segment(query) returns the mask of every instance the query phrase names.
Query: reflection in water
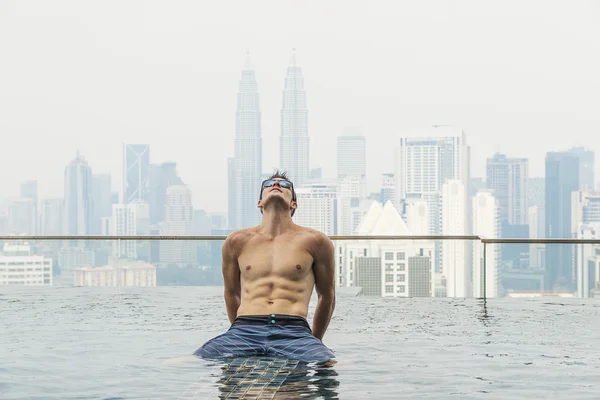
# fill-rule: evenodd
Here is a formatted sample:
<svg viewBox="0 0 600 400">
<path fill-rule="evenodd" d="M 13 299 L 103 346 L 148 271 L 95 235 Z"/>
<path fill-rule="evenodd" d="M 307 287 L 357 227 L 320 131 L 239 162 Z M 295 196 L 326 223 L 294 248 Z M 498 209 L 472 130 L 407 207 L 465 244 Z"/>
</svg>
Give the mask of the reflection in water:
<svg viewBox="0 0 600 400">
<path fill-rule="evenodd" d="M 252 357 L 250 358 L 233 358 L 221 367 L 222 371 L 218 379 L 219 399 L 338 399 L 338 392 L 339 382 L 336 378 L 338 374 L 331 366 L 320 366 L 282 359 Z"/>
<path fill-rule="evenodd" d="M 478 319 L 482 322 L 484 326 L 488 327 L 490 317 L 488 313 L 487 304 L 487 300 L 484 298 L 480 301 L 481 309 L 479 313 L 478 314 Z"/>
<path fill-rule="evenodd" d="M 488 313 L 487 300 L 484 298 L 480 300 L 481 310 L 477 313 L 477 317 L 482 323 L 485 329 L 484 335 L 488 337 L 492 335 L 491 331 L 486 328 L 490 328 L 493 324 L 493 317 Z M 489 344 L 493 342 L 490 341 L 486 341 L 485 344 Z"/>
</svg>

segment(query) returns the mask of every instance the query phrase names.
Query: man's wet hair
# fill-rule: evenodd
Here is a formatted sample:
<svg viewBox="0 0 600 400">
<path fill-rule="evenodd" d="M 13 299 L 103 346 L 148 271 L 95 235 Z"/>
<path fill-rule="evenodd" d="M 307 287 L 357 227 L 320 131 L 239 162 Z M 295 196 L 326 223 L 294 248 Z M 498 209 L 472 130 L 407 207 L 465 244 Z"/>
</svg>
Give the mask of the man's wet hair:
<svg viewBox="0 0 600 400">
<path fill-rule="evenodd" d="M 287 172 L 283 171 L 276 170 L 270 177 L 265 180 L 276 179 L 280 179 L 287 180 L 291 183 L 292 183 L 291 189 L 292 195 L 292 201 L 297 202 L 296 192 L 295 191 L 294 186 L 290 179 L 287 176 Z M 261 184 L 261 190 L 259 199 L 262 200 L 262 198 L 264 187 L 262 181 Z M 296 210 L 294 209 L 291 214 L 293 216 Z M 261 210 L 261 215 L 262 213 L 262 208 Z"/>
</svg>

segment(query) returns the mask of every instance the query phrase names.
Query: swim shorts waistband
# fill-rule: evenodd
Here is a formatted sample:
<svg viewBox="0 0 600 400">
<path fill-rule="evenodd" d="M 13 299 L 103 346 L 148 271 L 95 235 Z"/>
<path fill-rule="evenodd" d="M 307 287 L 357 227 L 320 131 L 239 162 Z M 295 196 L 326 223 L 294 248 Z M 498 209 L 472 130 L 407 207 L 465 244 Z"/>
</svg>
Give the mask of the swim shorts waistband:
<svg viewBox="0 0 600 400">
<path fill-rule="evenodd" d="M 311 330 L 309 324 L 306 319 L 300 316 L 283 314 L 269 314 L 265 315 L 245 315 L 236 317 L 232 325 L 269 325 L 292 326 L 301 326 Z"/>
</svg>

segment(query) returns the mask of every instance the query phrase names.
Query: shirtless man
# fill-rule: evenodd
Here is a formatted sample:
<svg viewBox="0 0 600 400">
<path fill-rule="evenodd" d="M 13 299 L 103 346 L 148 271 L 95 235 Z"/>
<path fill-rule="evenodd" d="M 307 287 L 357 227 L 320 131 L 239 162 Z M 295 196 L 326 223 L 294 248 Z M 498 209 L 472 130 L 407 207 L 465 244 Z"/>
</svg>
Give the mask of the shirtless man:
<svg viewBox="0 0 600 400">
<path fill-rule="evenodd" d="M 258 206 L 262 214 L 262 221 L 259 226 L 233 232 L 226 239 L 222 248 L 224 287 L 224 296 L 229 320 L 232 324 L 227 332 L 208 341 L 193 354 L 206 358 L 216 358 L 246 356 L 271 356 L 307 362 L 325 362 L 333 360 L 335 354 L 323 344 L 322 339 L 328 327 L 335 305 L 334 260 L 334 246 L 327 236 L 317 231 L 296 225 L 292 219 L 297 207 L 296 196 L 293 185 L 287 178 L 285 173 L 276 173 L 263 182 Z M 312 330 L 306 319 L 313 286 L 319 296 L 314 316 Z"/>
</svg>

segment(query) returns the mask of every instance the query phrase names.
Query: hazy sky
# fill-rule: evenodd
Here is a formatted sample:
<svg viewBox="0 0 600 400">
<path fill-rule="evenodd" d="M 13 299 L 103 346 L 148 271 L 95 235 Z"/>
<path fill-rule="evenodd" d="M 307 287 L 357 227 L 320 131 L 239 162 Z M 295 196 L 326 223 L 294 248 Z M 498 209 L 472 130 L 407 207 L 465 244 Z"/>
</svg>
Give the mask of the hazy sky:
<svg viewBox="0 0 600 400">
<path fill-rule="evenodd" d="M 367 164 L 370 190 L 378 187 L 381 172 L 393 172 L 393 149 L 401 135 L 435 124 L 449 124 L 464 128 L 472 151 L 472 174 L 483 177 L 486 158 L 496 151 L 530 159 L 531 176 L 543 176 L 544 152 L 581 144 L 600 152 L 600 4 L 593 1 L 304 1 L 59 1 L 0 1 L 0 197 L 17 195 L 21 180 L 39 179 L 41 197 L 62 196 L 64 168 L 79 148 L 96 173 L 112 172 L 114 190 L 121 186 L 122 142 L 151 144 L 151 162 L 177 161 L 181 177 L 191 186 L 195 207 L 225 212 L 227 199 L 226 160 L 234 151 L 236 93 L 246 51 L 250 51 L 256 71 L 262 110 L 264 170 L 270 170 L 279 163 L 280 108 L 286 68 L 294 47 L 302 67 L 308 99 L 311 165 L 323 167 L 326 178 L 335 175 L 337 137 L 346 125 L 360 126 L 367 142 Z"/>
</svg>

